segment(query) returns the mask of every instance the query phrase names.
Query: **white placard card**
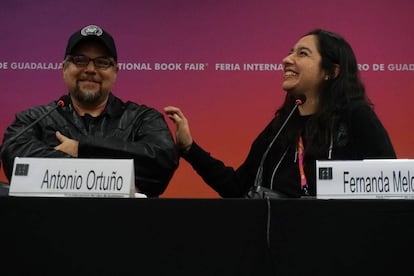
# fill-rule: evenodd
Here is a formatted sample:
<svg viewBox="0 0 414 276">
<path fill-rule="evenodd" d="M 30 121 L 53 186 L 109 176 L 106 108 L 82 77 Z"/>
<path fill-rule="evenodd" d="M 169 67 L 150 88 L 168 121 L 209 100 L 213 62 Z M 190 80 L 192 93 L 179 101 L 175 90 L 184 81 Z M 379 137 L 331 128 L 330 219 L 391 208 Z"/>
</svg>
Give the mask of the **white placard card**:
<svg viewBox="0 0 414 276">
<path fill-rule="evenodd" d="M 316 166 L 317 182 L 316 186 L 318 199 L 330 199 L 339 198 L 348 199 L 352 198 L 357 199 L 373 199 L 377 198 L 402 199 L 414 199 L 414 160 L 406 159 L 369 159 L 371 160 L 351 161 L 317 161 Z"/>
<path fill-rule="evenodd" d="M 135 190 L 134 179 L 134 165 L 132 159 L 92 159 L 70 158 L 16 158 L 14 164 L 13 175 L 11 179 L 9 193 L 10 196 L 32 196 L 55 197 L 134 197 Z"/>
</svg>

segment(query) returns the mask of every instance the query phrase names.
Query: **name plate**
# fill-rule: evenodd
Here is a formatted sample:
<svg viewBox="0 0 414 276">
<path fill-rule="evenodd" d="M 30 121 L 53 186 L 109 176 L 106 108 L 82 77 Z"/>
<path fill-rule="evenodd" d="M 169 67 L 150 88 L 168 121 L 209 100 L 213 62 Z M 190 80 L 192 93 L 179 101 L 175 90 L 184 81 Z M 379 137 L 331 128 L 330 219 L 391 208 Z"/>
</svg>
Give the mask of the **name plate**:
<svg viewBox="0 0 414 276">
<path fill-rule="evenodd" d="M 134 167 L 132 159 L 92 159 L 70 158 L 22 158 L 16 157 L 14 164 L 13 173 L 10 184 L 9 193 L 10 196 L 31 196 L 56 197 L 134 197 L 135 190 L 134 179 Z"/>
<path fill-rule="evenodd" d="M 317 193 L 317 198 L 324 199 L 348 199 L 352 198 L 357 199 L 374 199 L 378 198 L 401 199 L 414 199 L 414 160 L 404 159 L 374 159 L 372 160 L 350 161 L 316 161 L 317 179 L 316 187 Z"/>
</svg>

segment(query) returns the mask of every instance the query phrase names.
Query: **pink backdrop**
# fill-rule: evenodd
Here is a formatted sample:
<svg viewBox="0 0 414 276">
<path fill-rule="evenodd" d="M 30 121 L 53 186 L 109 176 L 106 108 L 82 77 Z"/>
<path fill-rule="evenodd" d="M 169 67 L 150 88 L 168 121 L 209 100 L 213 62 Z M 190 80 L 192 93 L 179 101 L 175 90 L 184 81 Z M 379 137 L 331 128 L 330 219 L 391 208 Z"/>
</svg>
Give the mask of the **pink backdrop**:
<svg viewBox="0 0 414 276">
<path fill-rule="evenodd" d="M 243 70 L 243 64 L 267 64 L 278 65 L 299 37 L 313 28 L 320 27 L 340 33 L 351 43 L 361 66 L 361 74 L 377 112 L 389 132 L 399 158 L 414 158 L 414 133 L 410 127 L 414 112 L 411 102 L 414 98 L 414 66 L 412 21 L 414 4 L 411 0 L 389 1 L 362 1 L 351 0 L 341 3 L 334 1 L 275 1 L 227 0 L 205 1 L 181 0 L 113 1 L 106 0 L 74 1 L 25 1 L 3 0 L 0 12 L 0 80 L 2 90 L 0 114 L 0 136 L 12 121 L 15 113 L 31 106 L 48 103 L 66 92 L 63 84 L 61 69 L 52 68 L 62 60 L 67 39 L 70 34 L 84 25 L 95 24 L 102 26 L 116 38 L 120 61 L 124 67 L 119 73 L 114 93 L 123 99 L 146 104 L 160 110 L 167 105 L 180 106 L 189 118 L 193 136 L 206 149 L 229 165 L 236 167 L 243 161 L 253 140 L 271 118 L 274 111 L 282 102 L 285 93 L 281 90 L 281 71 Z M 209 188 L 185 161 L 181 160 L 180 165 L 163 197 L 217 197 L 216 193 Z M 172 70 L 156 70 L 157 64 L 179 64 Z M 198 70 L 186 70 L 185 63 L 198 65 Z M 225 70 L 226 64 L 233 69 L 240 65 L 240 70 Z M 141 68 L 129 70 L 131 63 Z"/>
</svg>

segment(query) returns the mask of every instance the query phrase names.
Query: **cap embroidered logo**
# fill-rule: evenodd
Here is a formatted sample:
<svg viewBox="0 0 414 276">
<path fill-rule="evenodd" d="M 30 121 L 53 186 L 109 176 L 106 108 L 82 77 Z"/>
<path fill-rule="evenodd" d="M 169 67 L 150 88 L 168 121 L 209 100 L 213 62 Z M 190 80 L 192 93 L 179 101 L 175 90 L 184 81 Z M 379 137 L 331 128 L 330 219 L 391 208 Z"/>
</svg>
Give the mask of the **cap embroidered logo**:
<svg viewBox="0 0 414 276">
<path fill-rule="evenodd" d="M 85 27 L 81 30 L 81 34 L 84 36 L 87 36 L 92 35 L 101 36 L 103 34 L 103 30 L 99 27 L 95 25 L 90 25 Z"/>
</svg>

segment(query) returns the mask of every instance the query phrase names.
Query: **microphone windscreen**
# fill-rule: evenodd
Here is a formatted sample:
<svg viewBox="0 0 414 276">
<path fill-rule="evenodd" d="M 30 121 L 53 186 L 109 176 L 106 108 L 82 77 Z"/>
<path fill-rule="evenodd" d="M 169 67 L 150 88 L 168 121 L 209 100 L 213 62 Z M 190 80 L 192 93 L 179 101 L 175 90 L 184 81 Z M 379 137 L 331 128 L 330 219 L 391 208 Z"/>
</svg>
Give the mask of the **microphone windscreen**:
<svg viewBox="0 0 414 276">
<path fill-rule="evenodd" d="M 60 98 L 57 102 L 57 106 L 58 105 L 61 107 L 63 107 L 69 104 L 70 102 L 70 97 L 69 95 L 65 95 L 61 97 Z"/>
<path fill-rule="evenodd" d="M 295 102 L 297 105 L 301 105 L 305 103 L 306 101 L 306 96 L 303 94 L 299 94 L 301 95 L 296 96 Z"/>
</svg>

